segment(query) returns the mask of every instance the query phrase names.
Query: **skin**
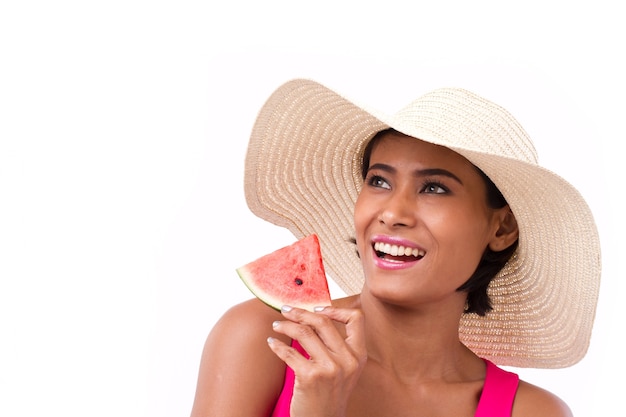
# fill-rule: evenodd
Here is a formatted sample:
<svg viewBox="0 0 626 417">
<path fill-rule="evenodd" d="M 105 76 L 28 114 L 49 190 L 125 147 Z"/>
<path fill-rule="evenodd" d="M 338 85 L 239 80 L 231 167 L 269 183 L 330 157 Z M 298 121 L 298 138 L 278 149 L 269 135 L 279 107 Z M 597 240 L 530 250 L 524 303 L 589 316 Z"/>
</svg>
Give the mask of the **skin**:
<svg viewBox="0 0 626 417">
<path fill-rule="evenodd" d="M 192 417 L 209 416 L 269 416 L 281 391 L 286 364 L 295 370 L 296 377 L 291 413 L 293 417 L 442 416 L 474 416 L 485 377 L 485 363 L 459 341 L 458 328 L 467 295 L 456 290 L 474 271 L 485 248 L 501 250 L 512 244 L 518 236 L 517 224 L 509 208 L 491 209 L 486 204 L 484 182 L 470 162 L 451 150 L 393 132 L 385 135 L 373 149 L 368 174 L 356 204 L 354 219 L 357 245 L 364 267 L 365 281 L 362 293 L 333 301 L 332 305 L 314 312 L 287 307 L 278 313 L 255 299 L 239 304 L 226 312 L 209 334 L 202 357 Z M 512 417 L 572 416 L 565 403 L 549 392 L 521 380 L 512 411 Z M 389 259 L 381 261 L 373 249 L 373 240 L 400 238 L 426 253 L 419 261 L 401 264 Z M 288 344 L 296 338 L 312 358 L 308 361 Z"/>
</svg>

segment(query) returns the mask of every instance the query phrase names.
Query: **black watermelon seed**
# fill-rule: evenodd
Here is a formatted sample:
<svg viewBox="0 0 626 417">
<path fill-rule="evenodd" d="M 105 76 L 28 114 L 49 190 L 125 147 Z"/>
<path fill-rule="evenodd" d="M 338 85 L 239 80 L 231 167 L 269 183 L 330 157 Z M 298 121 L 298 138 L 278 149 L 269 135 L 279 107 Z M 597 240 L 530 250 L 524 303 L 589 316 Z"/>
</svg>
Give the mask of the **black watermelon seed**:
<svg viewBox="0 0 626 417">
<path fill-rule="evenodd" d="M 294 280 L 297 285 L 301 285 L 303 284 L 303 280 L 299 278 L 297 278 Z"/>
</svg>

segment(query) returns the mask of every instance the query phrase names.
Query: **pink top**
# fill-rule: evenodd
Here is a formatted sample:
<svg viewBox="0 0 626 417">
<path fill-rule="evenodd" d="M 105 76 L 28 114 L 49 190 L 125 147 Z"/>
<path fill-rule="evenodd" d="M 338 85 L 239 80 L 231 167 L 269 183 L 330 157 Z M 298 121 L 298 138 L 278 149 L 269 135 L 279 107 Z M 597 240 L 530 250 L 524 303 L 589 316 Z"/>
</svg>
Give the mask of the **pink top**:
<svg viewBox="0 0 626 417">
<path fill-rule="evenodd" d="M 480 397 L 478 406 L 474 417 L 510 417 L 515 396 L 519 382 L 519 378 L 517 374 L 503 370 L 484 358 L 486 365 L 486 374 L 482 393 Z M 290 404 L 295 380 L 295 376 L 291 368 L 287 367 L 283 389 L 272 414 L 272 417 L 290 417 Z M 304 350 L 297 341 L 293 341 L 292 346 L 308 358 L 308 356 Z"/>
</svg>

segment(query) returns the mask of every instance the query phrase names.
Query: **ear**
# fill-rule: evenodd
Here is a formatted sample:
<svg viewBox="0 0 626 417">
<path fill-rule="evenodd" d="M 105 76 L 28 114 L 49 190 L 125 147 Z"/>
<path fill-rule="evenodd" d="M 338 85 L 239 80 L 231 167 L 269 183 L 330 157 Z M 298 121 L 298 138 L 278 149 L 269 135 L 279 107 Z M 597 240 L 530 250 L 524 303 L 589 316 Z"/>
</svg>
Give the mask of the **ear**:
<svg viewBox="0 0 626 417">
<path fill-rule="evenodd" d="M 519 236 L 519 231 L 516 219 L 509 206 L 508 205 L 498 210 L 498 211 L 495 215 L 495 219 L 497 222 L 497 227 L 496 232 L 489 243 L 489 248 L 493 251 L 498 252 L 507 248 L 515 242 Z"/>
</svg>

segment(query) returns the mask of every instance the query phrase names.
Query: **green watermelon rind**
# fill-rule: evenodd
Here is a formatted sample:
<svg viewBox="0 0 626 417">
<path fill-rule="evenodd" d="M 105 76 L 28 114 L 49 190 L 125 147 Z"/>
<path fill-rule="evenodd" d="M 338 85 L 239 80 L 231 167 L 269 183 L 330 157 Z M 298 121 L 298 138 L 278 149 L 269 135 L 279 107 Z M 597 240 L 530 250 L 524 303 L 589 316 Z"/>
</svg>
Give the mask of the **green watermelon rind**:
<svg viewBox="0 0 626 417">
<path fill-rule="evenodd" d="M 316 235 L 310 235 L 290 245 L 279 249 L 263 256 L 237 269 L 238 275 L 249 290 L 260 300 L 274 309 L 279 310 L 286 304 L 311 311 L 317 306 L 330 305 L 330 294 L 322 260 L 319 241 Z M 302 284 L 292 288 L 287 287 L 299 277 L 304 278 Z M 258 282 L 263 282 L 272 293 L 263 290 Z M 284 276 L 286 271 L 291 272 L 289 276 Z M 281 284 L 280 274 L 283 275 Z"/>
<path fill-rule="evenodd" d="M 284 303 L 266 293 L 254 288 L 248 284 L 249 280 L 245 267 L 237 268 L 237 273 L 247 288 L 260 300 L 267 305 L 278 311 L 280 311 Z"/>
</svg>

